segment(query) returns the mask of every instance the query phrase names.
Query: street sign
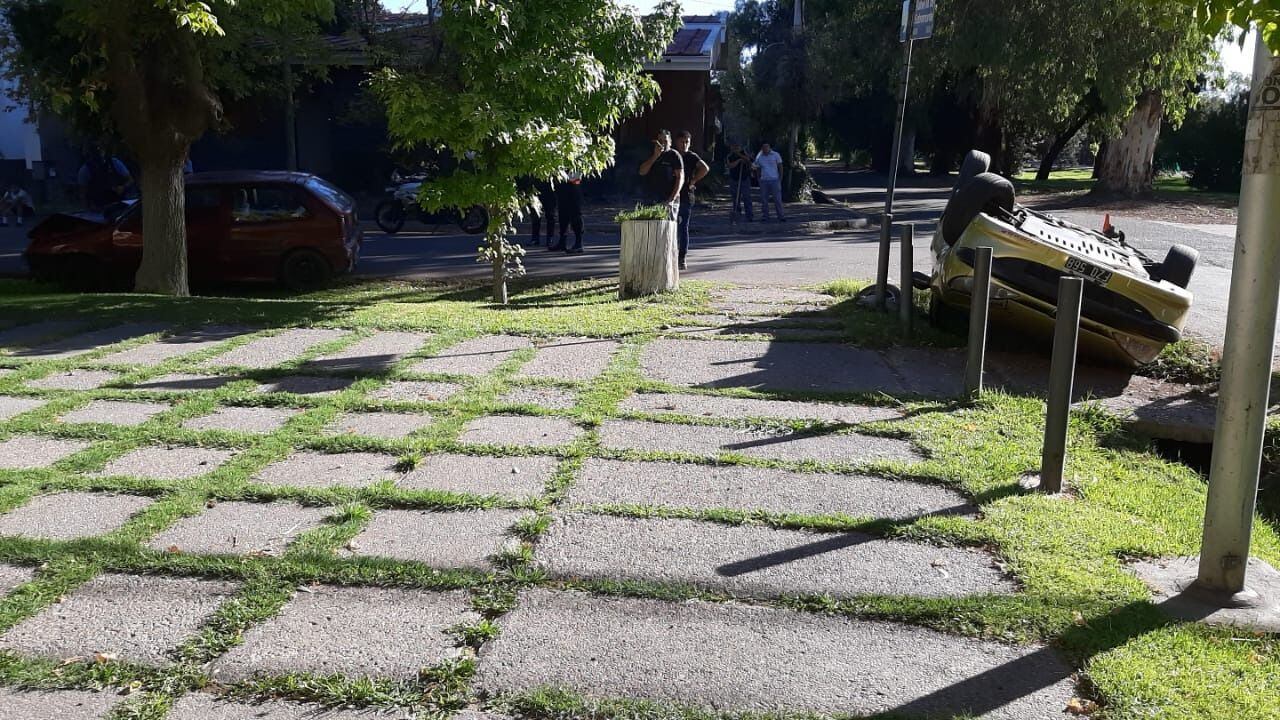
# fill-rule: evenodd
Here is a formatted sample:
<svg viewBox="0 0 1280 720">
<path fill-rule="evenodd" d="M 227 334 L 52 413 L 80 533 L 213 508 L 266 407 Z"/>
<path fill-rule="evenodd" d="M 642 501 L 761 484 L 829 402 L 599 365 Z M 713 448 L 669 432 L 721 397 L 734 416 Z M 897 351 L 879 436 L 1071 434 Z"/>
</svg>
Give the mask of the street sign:
<svg viewBox="0 0 1280 720">
<path fill-rule="evenodd" d="M 908 38 L 908 27 L 912 29 L 911 40 L 923 40 L 931 37 L 933 32 L 936 0 L 915 0 L 914 7 L 914 16 L 909 23 L 909 18 L 911 14 L 912 0 L 903 0 L 902 11 L 900 26 L 900 42 L 906 42 Z"/>
</svg>

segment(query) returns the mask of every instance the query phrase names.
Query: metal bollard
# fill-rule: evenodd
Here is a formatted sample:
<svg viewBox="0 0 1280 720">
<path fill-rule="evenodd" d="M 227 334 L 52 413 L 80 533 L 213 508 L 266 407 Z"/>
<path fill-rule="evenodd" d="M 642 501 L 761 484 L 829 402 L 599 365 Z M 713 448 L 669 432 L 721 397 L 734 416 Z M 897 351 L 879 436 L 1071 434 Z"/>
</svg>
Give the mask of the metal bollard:
<svg viewBox="0 0 1280 720">
<path fill-rule="evenodd" d="M 983 379 L 988 330 L 988 320 L 990 300 L 990 284 L 993 248 L 984 246 L 977 248 L 977 252 L 974 279 L 971 293 L 968 350 L 965 374 L 965 395 L 970 399 L 977 397 L 983 391 Z"/>
<path fill-rule="evenodd" d="M 913 255 L 914 223 L 904 223 L 901 228 L 900 259 L 900 289 L 899 312 L 902 329 L 905 336 L 909 337 L 913 331 L 914 304 Z"/>
<path fill-rule="evenodd" d="M 888 279 L 889 275 L 889 256 L 891 241 L 891 232 L 894 216 L 890 213 L 884 213 L 881 220 L 881 232 L 878 259 L 874 305 L 875 309 L 883 311 L 886 307 Z"/>
<path fill-rule="evenodd" d="M 1067 448 L 1068 422 L 1074 382 L 1084 281 L 1080 278 L 1062 277 L 1059 283 L 1056 321 L 1051 365 L 1044 441 L 1042 459 L 1040 490 L 1049 493 L 1058 493 L 1062 491 Z"/>
</svg>

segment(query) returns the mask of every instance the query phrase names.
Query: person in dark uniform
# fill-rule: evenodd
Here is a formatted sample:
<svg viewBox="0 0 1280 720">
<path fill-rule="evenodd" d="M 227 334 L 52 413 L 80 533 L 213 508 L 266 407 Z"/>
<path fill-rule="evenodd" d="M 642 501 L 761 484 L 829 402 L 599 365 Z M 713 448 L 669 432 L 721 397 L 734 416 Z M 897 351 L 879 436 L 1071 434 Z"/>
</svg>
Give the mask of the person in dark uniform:
<svg viewBox="0 0 1280 720">
<path fill-rule="evenodd" d="M 730 192 L 733 202 L 732 217 L 736 218 L 739 212 L 745 211 L 746 222 L 753 222 L 752 192 L 751 181 L 753 160 L 743 149 L 742 143 L 733 143 L 726 161 L 726 168 L 730 183 Z"/>
<path fill-rule="evenodd" d="M 709 173 L 709 166 L 694 152 L 690 150 L 692 135 L 689 130 L 679 132 L 675 141 L 675 149 L 681 153 L 682 161 L 685 172 L 679 195 L 680 206 L 677 214 L 678 233 L 679 269 L 686 269 L 686 256 L 689 248 L 691 215 L 696 184 Z"/>
<path fill-rule="evenodd" d="M 659 130 L 653 141 L 653 153 L 639 166 L 639 174 L 646 178 L 643 195 L 645 204 L 652 205 L 666 205 L 668 209 L 668 220 L 677 220 L 679 208 L 679 195 L 684 183 L 684 167 L 681 155 L 671 147 L 671 136 L 667 130 Z"/>
<path fill-rule="evenodd" d="M 552 237 L 556 223 L 557 201 L 556 193 L 549 181 L 540 180 L 533 183 L 539 199 L 540 209 L 533 210 L 532 217 L 532 233 L 528 245 L 531 247 L 541 245 L 541 228 L 545 223 L 545 236 L 548 247 L 552 246 Z"/>
<path fill-rule="evenodd" d="M 556 188 L 557 208 L 560 216 L 559 227 L 559 240 L 557 244 L 548 248 L 549 251 L 562 250 L 569 254 L 579 254 L 583 252 L 582 242 L 583 230 L 581 174 L 570 173 L 568 177 L 558 184 Z M 571 246 L 567 245 L 567 229 L 572 226 L 576 242 Z"/>
</svg>

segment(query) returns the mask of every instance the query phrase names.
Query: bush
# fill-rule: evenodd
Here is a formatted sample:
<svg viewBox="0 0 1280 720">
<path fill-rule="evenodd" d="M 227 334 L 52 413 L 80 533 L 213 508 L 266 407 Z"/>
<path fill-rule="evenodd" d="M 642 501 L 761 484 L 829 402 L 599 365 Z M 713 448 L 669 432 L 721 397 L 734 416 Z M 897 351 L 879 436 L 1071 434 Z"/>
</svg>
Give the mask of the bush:
<svg viewBox="0 0 1280 720">
<path fill-rule="evenodd" d="M 632 210 L 625 210 L 618 213 L 615 217 L 615 221 L 619 223 L 631 221 L 644 221 L 665 220 L 669 219 L 669 208 L 665 205 L 653 205 L 647 206 L 638 205 Z"/>
<path fill-rule="evenodd" d="M 1177 129 L 1164 128 L 1156 156 L 1157 166 L 1166 171 L 1180 170 L 1189 173 L 1189 184 L 1194 188 L 1223 192 L 1238 192 L 1240 187 L 1245 132 L 1247 122 L 1249 91 L 1242 90 L 1229 97 L 1209 96 L 1203 98 L 1199 106 L 1189 111 L 1183 124 Z"/>
</svg>

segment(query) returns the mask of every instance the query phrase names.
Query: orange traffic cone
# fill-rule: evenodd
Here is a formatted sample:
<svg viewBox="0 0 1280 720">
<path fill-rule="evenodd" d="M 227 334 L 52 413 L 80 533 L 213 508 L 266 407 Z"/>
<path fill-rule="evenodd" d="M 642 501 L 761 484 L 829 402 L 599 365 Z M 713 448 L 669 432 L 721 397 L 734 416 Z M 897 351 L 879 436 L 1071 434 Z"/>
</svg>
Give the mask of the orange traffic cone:
<svg viewBox="0 0 1280 720">
<path fill-rule="evenodd" d="M 1103 234 L 1109 237 L 1113 235 L 1114 229 L 1113 225 L 1111 223 L 1109 213 L 1104 214 L 1104 221 L 1102 230 L 1102 234 Z"/>
</svg>

